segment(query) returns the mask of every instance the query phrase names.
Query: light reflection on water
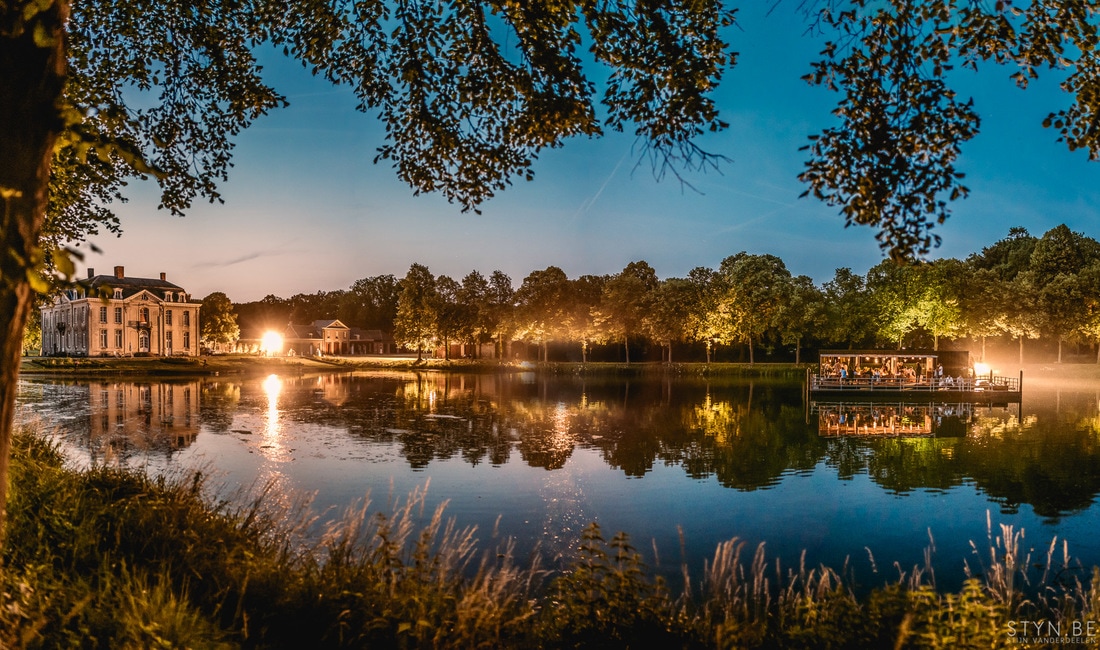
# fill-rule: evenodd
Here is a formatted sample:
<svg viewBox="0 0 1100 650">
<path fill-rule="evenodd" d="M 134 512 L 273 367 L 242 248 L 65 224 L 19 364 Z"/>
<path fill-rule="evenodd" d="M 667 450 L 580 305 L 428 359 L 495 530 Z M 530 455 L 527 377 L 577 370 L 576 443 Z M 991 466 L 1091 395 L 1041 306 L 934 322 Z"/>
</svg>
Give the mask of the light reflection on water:
<svg viewBox="0 0 1100 650">
<path fill-rule="evenodd" d="M 1025 392 L 1023 409 L 952 406 L 934 409 L 803 405 L 799 384 L 721 380 L 541 378 L 531 373 L 478 375 L 392 372 L 191 381 L 67 381 L 27 378 L 20 381 L 19 418 L 53 427 L 71 457 L 81 465 L 110 462 L 162 472 L 202 468 L 227 487 L 274 485 L 280 495 L 314 494 L 317 508 L 337 512 L 369 494 L 378 507 L 430 482 L 428 511 L 443 500 L 460 525 L 477 525 L 486 544 L 498 522 L 501 535 L 515 537 L 521 554 L 538 547 L 549 558 L 572 550 L 588 522 L 600 522 L 606 537 L 625 529 L 647 556 L 653 539 L 672 574 L 682 558 L 698 569 L 719 542 L 737 535 L 751 545 L 762 542 L 789 567 L 806 548 L 809 562 L 840 566 L 848 557 L 863 580 L 874 580 L 866 547 L 881 566 L 919 564 L 932 529 L 942 582 L 961 574 L 962 559 L 973 560 L 970 539 L 983 544 L 987 509 L 995 521 L 1026 528 L 1028 543 L 1043 549 L 1053 535 L 1068 539 L 1071 552 L 1089 565 L 1100 563 L 1100 549 L 1093 531 L 1100 528 L 1100 441 L 1097 391 L 1047 389 Z"/>
</svg>

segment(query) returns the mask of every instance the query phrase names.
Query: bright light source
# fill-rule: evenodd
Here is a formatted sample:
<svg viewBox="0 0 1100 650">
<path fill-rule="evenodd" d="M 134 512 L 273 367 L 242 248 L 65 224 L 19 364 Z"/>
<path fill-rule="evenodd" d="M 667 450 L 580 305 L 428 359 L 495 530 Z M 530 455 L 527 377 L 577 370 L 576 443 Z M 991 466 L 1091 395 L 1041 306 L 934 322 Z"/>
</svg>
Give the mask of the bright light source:
<svg viewBox="0 0 1100 650">
<path fill-rule="evenodd" d="M 977 377 L 981 377 L 989 375 L 991 369 L 988 364 L 978 362 L 974 364 L 974 372 Z"/>
<path fill-rule="evenodd" d="M 262 353 L 269 356 L 281 355 L 283 347 L 283 339 L 281 335 L 273 331 L 268 331 L 263 334 L 261 341 L 261 349 Z"/>
</svg>

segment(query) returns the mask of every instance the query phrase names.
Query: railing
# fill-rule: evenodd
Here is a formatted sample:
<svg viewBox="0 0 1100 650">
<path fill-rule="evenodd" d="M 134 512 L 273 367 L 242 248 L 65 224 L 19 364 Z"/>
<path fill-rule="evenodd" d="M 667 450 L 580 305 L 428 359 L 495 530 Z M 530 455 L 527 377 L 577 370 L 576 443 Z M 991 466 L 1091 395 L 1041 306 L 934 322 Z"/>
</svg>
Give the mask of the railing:
<svg viewBox="0 0 1100 650">
<path fill-rule="evenodd" d="M 1016 377 L 1006 377 L 996 376 L 973 378 L 934 378 L 912 379 L 896 377 L 848 377 L 810 375 L 810 390 L 841 390 L 854 389 L 892 391 L 955 391 L 968 392 L 991 391 L 1020 391 L 1020 379 Z"/>
</svg>

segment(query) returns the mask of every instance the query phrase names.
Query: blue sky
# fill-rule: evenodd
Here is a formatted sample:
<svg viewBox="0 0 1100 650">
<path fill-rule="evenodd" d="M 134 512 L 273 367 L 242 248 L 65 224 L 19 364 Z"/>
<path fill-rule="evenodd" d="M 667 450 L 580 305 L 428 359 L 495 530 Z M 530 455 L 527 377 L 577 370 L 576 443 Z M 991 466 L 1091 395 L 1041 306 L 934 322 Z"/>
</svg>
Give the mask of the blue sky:
<svg viewBox="0 0 1100 650">
<path fill-rule="evenodd" d="M 162 271 L 197 297 L 221 290 L 236 302 L 346 288 L 359 278 L 389 273 L 402 277 L 413 262 L 458 279 L 475 268 L 486 275 L 500 268 L 518 285 L 528 272 L 554 264 L 570 275 L 616 273 L 631 261 L 646 260 L 663 277 L 682 276 L 696 266 L 716 267 L 724 257 L 743 251 L 778 255 L 794 274 L 805 274 L 822 284 L 842 265 L 861 273 L 883 259 L 870 228 L 845 228 L 837 211 L 801 194 L 805 188 L 798 180 L 808 136 L 831 124 L 835 96 L 801 81 L 824 41 L 806 36 L 791 3 L 765 17 L 767 3 L 740 11 L 741 28 L 727 33 L 734 49 L 741 53 L 739 65 L 727 73 L 716 99 L 730 128 L 701 142 L 705 148 L 731 157 L 720 173 L 691 174 L 697 193 L 670 179 L 655 183 L 646 162 L 637 167 L 633 135 L 610 134 L 599 140 L 576 139 L 541 155 L 533 182 L 520 181 L 481 207 L 482 214 L 465 213 L 434 194 L 415 197 L 386 164 L 371 163 L 384 132 L 374 116 L 356 112 L 354 97 L 273 54 L 262 58 L 270 80 L 292 104 L 261 119 L 239 138 L 229 182 L 222 187 L 225 205 L 196 204 L 183 219 L 157 210 L 156 186 L 132 185 L 128 204 L 117 206 L 125 233 L 92 239 L 103 253 L 89 255 L 85 263 L 101 273 L 123 264 L 129 276 L 154 277 Z M 1005 236 L 1017 224 L 1037 235 L 1060 223 L 1098 238 L 1099 167 L 1080 152 L 1070 153 L 1039 125 L 1045 115 L 1067 103 L 1049 73 L 1028 91 L 1018 91 L 1008 77 L 1011 70 L 989 67 L 981 76 L 960 72 L 959 95 L 975 97 L 983 133 L 965 145 L 960 165 L 972 195 L 955 204 L 952 218 L 937 230 L 944 242 L 932 257 L 962 257 Z"/>
</svg>

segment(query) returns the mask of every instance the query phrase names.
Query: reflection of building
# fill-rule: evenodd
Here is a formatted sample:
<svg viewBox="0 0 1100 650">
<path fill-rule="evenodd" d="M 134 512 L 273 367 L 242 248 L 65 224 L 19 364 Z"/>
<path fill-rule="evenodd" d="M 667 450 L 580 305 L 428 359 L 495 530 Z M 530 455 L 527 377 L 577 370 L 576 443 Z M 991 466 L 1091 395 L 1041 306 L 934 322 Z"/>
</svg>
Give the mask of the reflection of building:
<svg viewBox="0 0 1100 650">
<path fill-rule="evenodd" d="M 815 402 L 811 407 L 818 415 L 818 431 L 821 436 L 916 436 L 926 435 L 955 436 L 965 435 L 975 407 L 971 403 L 939 404 L 906 402 L 896 403 L 871 402 L 849 403 Z"/>
<path fill-rule="evenodd" d="M 127 447 L 163 447 L 170 450 L 186 447 L 192 443 L 199 431 L 199 391 L 197 382 L 184 384 L 119 382 L 94 384 L 90 385 L 90 440 L 94 446 Z"/>
<path fill-rule="evenodd" d="M 93 269 L 88 269 L 88 278 L 55 298 L 52 304 L 41 308 L 42 332 L 42 351 L 44 355 L 65 354 L 103 356 L 114 355 L 197 356 L 199 349 L 199 316 L 200 302 L 191 300 L 190 295 L 177 285 L 167 281 L 163 272 L 158 279 L 125 277 L 123 266 L 116 266 L 113 275 L 95 275 Z"/>
</svg>

